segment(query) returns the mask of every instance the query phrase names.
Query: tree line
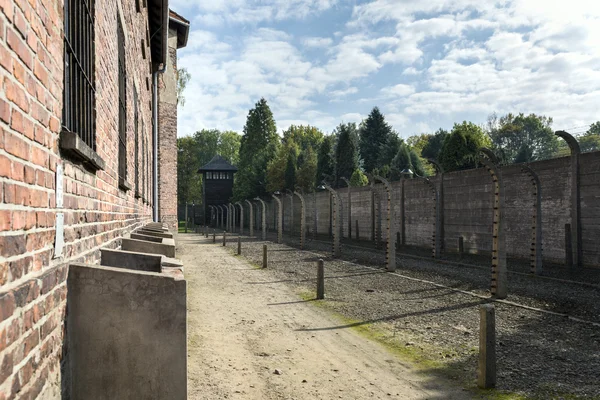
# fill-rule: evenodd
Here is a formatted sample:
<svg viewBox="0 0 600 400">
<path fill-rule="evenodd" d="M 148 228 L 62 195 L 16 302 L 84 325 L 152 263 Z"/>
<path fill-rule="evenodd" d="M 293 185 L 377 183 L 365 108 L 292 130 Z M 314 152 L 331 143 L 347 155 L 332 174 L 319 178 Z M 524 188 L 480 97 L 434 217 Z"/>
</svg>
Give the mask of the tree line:
<svg viewBox="0 0 600 400">
<path fill-rule="evenodd" d="M 474 168 L 478 166 L 479 148 L 490 147 L 505 164 L 535 161 L 570 154 L 566 144 L 557 138 L 552 129 L 552 118 L 534 114 L 489 115 L 486 125 L 480 126 L 470 122 L 455 123 L 450 131 L 440 129 L 433 133 L 415 135 L 404 140 L 391 128 L 378 108 L 374 107 L 362 123 L 340 123 L 329 136 L 314 126 L 292 125 L 282 133 L 281 138 L 277 133 L 276 122 L 266 100 L 262 97 L 249 112 L 242 136 L 233 131 L 201 130 L 191 136 L 178 139 L 178 198 L 180 203 L 200 203 L 202 182 L 197 170 L 217 153 L 238 167 L 234 187 L 234 200 L 258 197 L 280 190 L 294 190 L 298 188 L 311 193 L 323 180 L 334 187 L 344 187 L 347 179 L 353 187 L 368 185 L 367 173 L 395 180 L 410 172 L 419 176 L 426 176 L 435 173 L 429 161 L 434 160 L 447 172 Z M 600 121 L 593 124 L 579 139 L 582 151 L 600 150 Z"/>
</svg>

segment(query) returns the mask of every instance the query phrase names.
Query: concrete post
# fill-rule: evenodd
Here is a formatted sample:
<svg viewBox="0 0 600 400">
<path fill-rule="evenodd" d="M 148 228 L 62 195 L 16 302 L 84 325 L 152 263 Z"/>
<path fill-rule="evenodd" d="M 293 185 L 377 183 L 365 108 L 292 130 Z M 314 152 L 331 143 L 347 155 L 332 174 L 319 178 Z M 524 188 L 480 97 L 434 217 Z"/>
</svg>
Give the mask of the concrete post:
<svg viewBox="0 0 600 400">
<path fill-rule="evenodd" d="M 258 197 L 254 199 L 258 201 L 262 204 L 262 240 L 265 241 L 266 239 L 266 205 L 264 201 Z"/>
<path fill-rule="evenodd" d="M 240 255 L 241 255 L 241 236 L 238 236 L 238 241 L 237 254 Z"/>
<path fill-rule="evenodd" d="M 423 177 L 422 179 L 427 183 L 430 188 L 432 192 L 433 198 L 433 205 L 434 223 L 432 229 L 432 258 L 439 258 L 441 248 L 438 244 L 439 240 L 437 234 L 439 230 L 441 223 L 439 216 L 438 209 L 438 193 L 435 186 L 429 178 Z"/>
<path fill-rule="evenodd" d="M 401 245 L 406 245 L 406 238 L 405 209 L 405 186 L 406 178 L 401 178 L 400 209 L 400 223 L 401 241 Z"/>
<path fill-rule="evenodd" d="M 226 247 L 226 239 L 227 231 L 224 231 L 223 234 L 223 241 L 222 246 L 225 247 Z"/>
<path fill-rule="evenodd" d="M 375 209 L 375 196 L 374 181 L 373 176 L 367 173 L 367 177 L 369 178 L 371 191 L 371 202 L 370 206 L 371 216 L 371 236 L 370 238 L 372 242 L 375 242 L 376 240 L 375 228 L 376 224 L 375 219 L 376 214 Z"/>
<path fill-rule="evenodd" d="M 483 148 L 480 151 L 484 156 L 481 161 L 489 172 L 492 178 L 494 186 L 494 205 L 492 238 L 492 264 L 491 293 L 494 298 L 503 299 L 507 297 L 507 275 L 506 254 L 505 237 L 503 227 L 504 217 L 503 219 L 504 205 L 504 188 L 501 176 L 501 171 L 497 163 L 497 158 L 489 149 Z"/>
<path fill-rule="evenodd" d="M 343 179 L 347 185 L 347 204 L 348 226 L 348 239 L 352 239 L 352 226 L 351 205 L 351 188 L 350 181 L 344 177 L 341 177 L 342 181 Z"/>
<path fill-rule="evenodd" d="M 263 244 L 263 255 L 262 268 L 267 268 L 268 264 L 268 259 L 267 244 Z"/>
<path fill-rule="evenodd" d="M 288 190 L 285 191 L 289 193 L 288 194 L 290 198 L 290 216 L 291 214 L 290 223 L 290 232 L 293 237 L 294 231 L 294 193 L 288 189 Z"/>
<path fill-rule="evenodd" d="M 496 384 L 496 351 L 495 328 L 495 309 L 493 305 L 489 304 L 480 305 L 480 324 L 479 347 L 478 374 L 478 387 L 482 389 L 487 389 L 494 388 Z"/>
<path fill-rule="evenodd" d="M 573 266 L 582 266 L 582 239 L 581 216 L 580 179 L 580 167 L 579 163 L 580 153 L 580 146 L 576 139 L 571 135 L 564 131 L 558 131 L 555 134 L 567 142 L 571 151 L 571 222 L 571 236 Z"/>
<path fill-rule="evenodd" d="M 573 267 L 573 256 L 572 239 L 571 224 L 565 224 L 565 265 L 569 267 Z"/>
<path fill-rule="evenodd" d="M 185 206 L 185 233 L 188 233 L 188 204 L 186 201 Z"/>
<path fill-rule="evenodd" d="M 338 196 L 337 192 L 324 182 L 322 183 L 329 192 L 331 196 L 333 209 L 331 215 L 333 240 L 332 251 L 333 257 L 340 257 L 340 238 L 339 231 L 337 223 L 337 219 L 339 215 L 339 207 Z"/>
<path fill-rule="evenodd" d="M 532 234 L 530 262 L 530 272 L 537 275 L 543 273 L 542 254 L 542 227 L 541 223 L 542 219 L 541 194 L 541 185 L 538 175 L 528 165 L 524 165 L 520 168 L 522 172 L 526 172 L 530 178 L 533 188 L 533 199 L 532 222 Z"/>
<path fill-rule="evenodd" d="M 299 197 L 301 204 L 300 235 L 300 249 L 304 249 L 305 240 L 306 232 L 306 218 L 305 201 L 303 195 L 296 191 L 294 191 L 294 194 Z"/>
<path fill-rule="evenodd" d="M 244 219 L 243 204 L 240 202 L 234 203 L 239 206 L 240 210 L 240 214 L 239 235 L 243 235 L 244 225 Z"/>
<path fill-rule="evenodd" d="M 282 201 L 275 195 L 273 193 L 272 196 L 275 200 L 277 202 L 278 208 L 277 217 L 278 215 L 277 228 L 277 243 L 280 244 L 282 243 L 283 220 L 283 218 Z"/>
<path fill-rule="evenodd" d="M 386 270 L 391 271 L 395 271 L 396 267 L 396 243 L 395 245 L 396 238 L 395 225 L 393 215 L 394 215 L 393 204 L 393 190 L 389 181 L 379 176 L 374 176 L 374 178 L 382 182 L 387 192 L 387 215 L 386 222 L 387 236 L 386 259 Z"/>
<path fill-rule="evenodd" d="M 317 293 L 316 298 L 317 300 L 321 300 L 325 298 L 324 276 L 324 262 L 321 258 L 317 262 Z"/>
<path fill-rule="evenodd" d="M 253 207 L 252 203 L 248 200 L 247 199 L 244 201 L 248 204 L 249 208 L 249 234 L 251 237 L 254 236 L 253 221 L 254 223 L 253 217 L 254 219 L 253 212 Z"/>
</svg>

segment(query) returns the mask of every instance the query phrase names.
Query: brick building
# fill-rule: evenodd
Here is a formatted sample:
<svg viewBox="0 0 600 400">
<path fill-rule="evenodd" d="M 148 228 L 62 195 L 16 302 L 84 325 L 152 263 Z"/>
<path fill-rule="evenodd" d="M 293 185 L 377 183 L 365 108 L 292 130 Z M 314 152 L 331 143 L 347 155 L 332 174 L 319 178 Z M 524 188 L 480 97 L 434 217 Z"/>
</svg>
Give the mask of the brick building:
<svg viewBox="0 0 600 400">
<path fill-rule="evenodd" d="M 75 261 L 95 263 L 101 247 L 120 247 L 120 236 L 153 219 L 174 223 L 176 219 L 176 49 L 186 45 L 189 23 L 182 17 L 169 11 L 168 0 L 0 0 L 0 398 L 59 399 L 67 377 L 61 375 L 60 361 L 63 353 L 67 265 Z"/>
</svg>

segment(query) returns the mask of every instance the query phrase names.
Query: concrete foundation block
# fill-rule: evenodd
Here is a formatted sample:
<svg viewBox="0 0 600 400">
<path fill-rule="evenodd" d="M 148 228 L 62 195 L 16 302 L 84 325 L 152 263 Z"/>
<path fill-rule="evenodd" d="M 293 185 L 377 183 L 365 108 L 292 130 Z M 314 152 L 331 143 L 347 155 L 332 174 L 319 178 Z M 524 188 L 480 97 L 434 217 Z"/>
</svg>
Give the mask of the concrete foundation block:
<svg viewBox="0 0 600 400">
<path fill-rule="evenodd" d="M 152 230 L 143 229 L 139 229 L 133 232 L 143 235 L 160 237 L 163 238 L 168 238 L 173 239 L 174 237 L 172 233 L 168 232 L 164 232 Z"/>
<path fill-rule="evenodd" d="M 100 265 L 105 266 L 119 268 L 124 268 L 134 270 L 154 272 L 161 272 L 161 268 L 163 257 L 164 256 L 142 253 L 118 250 L 105 249 L 101 249 L 101 258 Z"/>
<path fill-rule="evenodd" d="M 174 240 L 170 239 L 163 239 L 163 243 L 156 243 L 147 241 L 128 238 L 122 238 L 122 250 L 129 251 L 144 253 L 155 254 L 159 254 L 164 255 L 168 257 L 175 258 L 175 249 Z"/>
<path fill-rule="evenodd" d="M 158 273 L 73 263 L 69 268 L 67 283 L 67 350 L 63 365 L 70 376 L 68 387 L 68 398 L 92 400 L 119 399 L 187 400 L 187 332 L 186 309 L 186 282 Z"/>
<path fill-rule="evenodd" d="M 163 238 L 154 236 L 145 235 L 134 233 L 130 233 L 130 238 L 139 240 L 143 240 L 152 242 L 157 243 L 163 243 Z"/>
</svg>

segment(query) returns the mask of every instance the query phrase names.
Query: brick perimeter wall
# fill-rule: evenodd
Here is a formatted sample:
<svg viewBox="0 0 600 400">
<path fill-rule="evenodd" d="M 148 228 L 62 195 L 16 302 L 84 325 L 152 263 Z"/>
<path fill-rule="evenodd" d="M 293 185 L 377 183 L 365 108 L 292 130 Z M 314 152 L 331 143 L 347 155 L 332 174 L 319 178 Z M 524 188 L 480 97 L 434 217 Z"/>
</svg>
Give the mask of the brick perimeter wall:
<svg viewBox="0 0 600 400">
<path fill-rule="evenodd" d="M 117 1 L 96 0 L 96 137 L 97 153 L 107 164 L 103 171 L 92 172 L 62 155 L 59 149 L 59 135 L 61 127 L 63 78 L 63 2 L 46 0 L 31 2 L 20 0 L 0 0 L 0 398 L 61 399 L 61 377 L 64 384 L 69 378 L 61 375 L 60 360 L 63 350 L 67 265 L 74 261 L 93 263 L 98 261 L 100 248 L 105 246 L 114 248 L 120 245 L 119 237 L 152 218 L 151 149 L 152 141 L 150 51 L 147 41 L 148 10 L 142 6 L 141 12 L 137 12 L 135 0 L 122 1 L 122 12 L 126 30 L 128 122 L 128 180 L 133 186 L 131 191 L 118 189 L 118 140 Z M 62 257 L 54 258 L 56 212 L 64 213 L 64 248 Z M 57 209 L 55 192 L 56 172 L 59 162 L 64 166 L 64 209 Z M 134 104 L 134 87 L 139 98 L 138 156 L 135 160 Z"/>
</svg>

